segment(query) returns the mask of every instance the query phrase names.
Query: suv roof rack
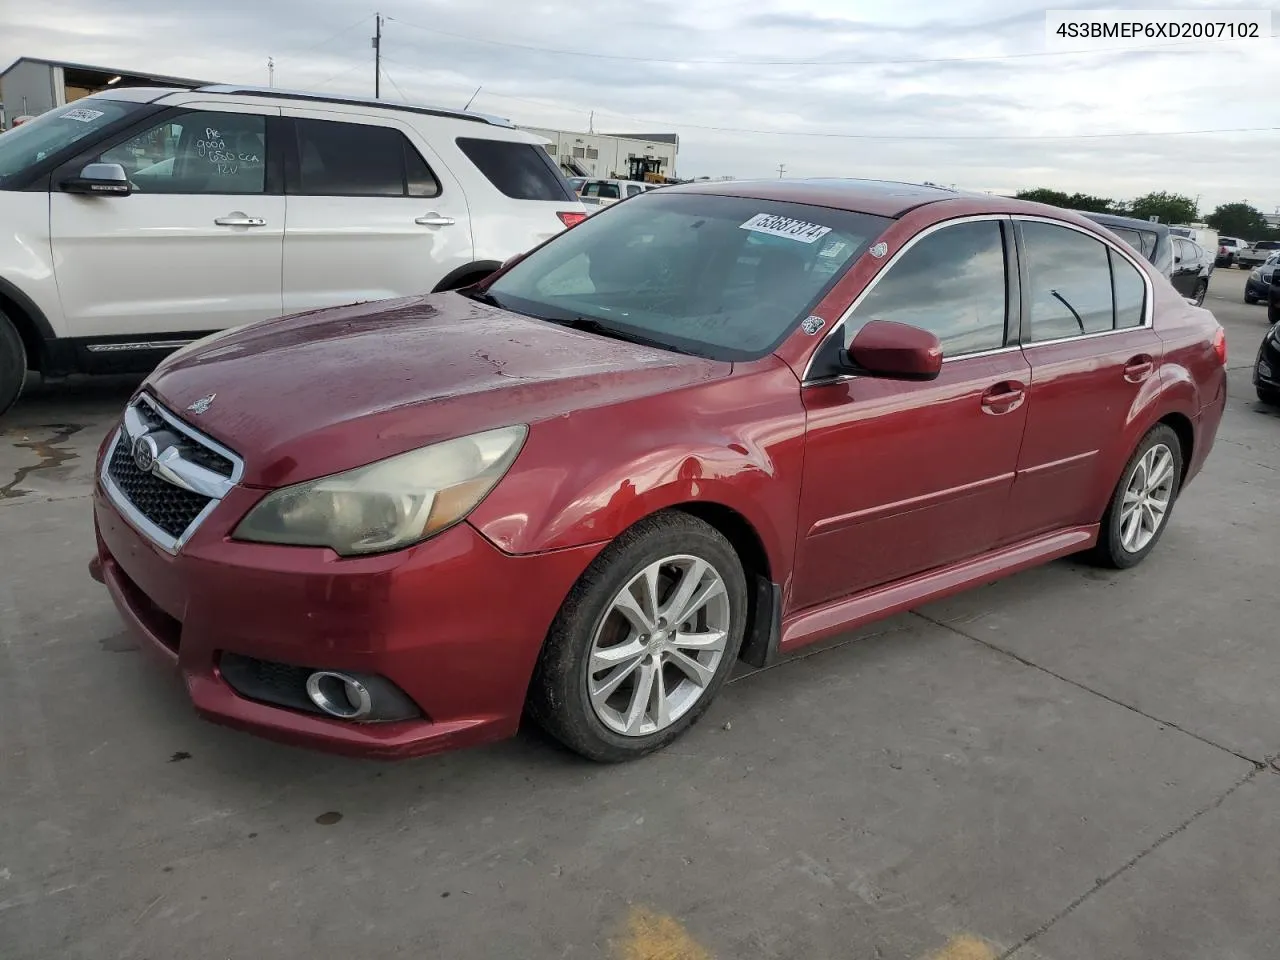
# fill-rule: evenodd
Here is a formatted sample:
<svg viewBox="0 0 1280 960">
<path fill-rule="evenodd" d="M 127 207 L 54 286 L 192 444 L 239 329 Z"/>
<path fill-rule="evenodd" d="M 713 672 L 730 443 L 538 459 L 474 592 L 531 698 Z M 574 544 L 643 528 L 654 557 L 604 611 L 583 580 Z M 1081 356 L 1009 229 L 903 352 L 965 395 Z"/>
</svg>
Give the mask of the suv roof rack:
<svg viewBox="0 0 1280 960">
<path fill-rule="evenodd" d="M 216 84 L 196 88 L 201 92 L 234 95 L 269 97 L 348 105 L 373 107 L 481 123 L 514 129 L 514 124 L 504 118 L 476 112 L 429 106 L 418 106 L 394 101 L 372 98 L 327 95 L 315 92 L 224 84 Z"/>
</svg>

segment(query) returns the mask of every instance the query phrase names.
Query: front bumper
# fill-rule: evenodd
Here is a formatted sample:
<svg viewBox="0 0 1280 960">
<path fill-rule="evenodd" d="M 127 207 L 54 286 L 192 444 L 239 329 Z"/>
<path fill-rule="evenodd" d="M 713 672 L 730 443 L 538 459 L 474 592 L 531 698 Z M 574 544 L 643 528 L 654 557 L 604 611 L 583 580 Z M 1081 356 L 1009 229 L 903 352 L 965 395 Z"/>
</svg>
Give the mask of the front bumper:
<svg viewBox="0 0 1280 960">
<path fill-rule="evenodd" d="M 518 558 L 503 553 L 465 522 L 416 547 L 381 556 L 345 560 L 326 550 L 232 542 L 231 529 L 263 493 L 236 486 L 176 555 L 161 549 L 126 520 L 106 495 L 100 479 L 95 486 L 94 508 L 97 550 L 89 571 L 106 585 L 121 615 L 162 660 L 177 667 L 196 709 L 204 718 L 284 742 L 358 756 L 398 758 L 439 752 L 505 738 L 517 730 L 534 664 L 551 622 L 572 585 L 603 545 L 598 544 Z M 244 698 L 221 677 L 218 664 L 223 651 L 300 667 L 379 674 L 397 685 L 421 709 L 423 718 L 381 723 L 348 722 Z"/>
<path fill-rule="evenodd" d="M 1280 393 L 1280 346 L 1276 345 L 1269 332 L 1260 346 L 1255 362 L 1253 377 L 1253 385 L 1266 390 L 1274 390 Z"/>
<path fill-rule="evenodd" d="M 1245 293 L 1246 297 L 1252 297 L 1256 300 L 1264 302 L 1267 300 L 1270 294 L 1271 284 L 1266 284 L 1256 280 L 1250 275 L 1246 282 L 1245 289 Z"/>
</svg>

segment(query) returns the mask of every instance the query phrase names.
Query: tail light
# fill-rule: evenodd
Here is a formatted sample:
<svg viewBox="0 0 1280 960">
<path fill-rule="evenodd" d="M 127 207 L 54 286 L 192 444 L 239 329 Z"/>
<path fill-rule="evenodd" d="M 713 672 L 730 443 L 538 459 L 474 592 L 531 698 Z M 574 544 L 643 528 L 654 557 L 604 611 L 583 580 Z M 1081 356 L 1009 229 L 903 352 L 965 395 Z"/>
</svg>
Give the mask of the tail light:
<svg viewBox="0 0 1280 960">
<path fill-rule="evenodd" d="M 1213 340 L 1213 350 L 1220 364 L 1225 366 L 1227 359 L 1227 347 L 1225 331 L 1222 327 L 1218 327 Z"/>
<path fill-rule="evenodd" d="M 1226 255 L 1228 251 L 1226 245 L 1222 245 L 1219 247 L 1218 254 L 1221 255 Z"/>
<path fill-rule="evenodd" d="M 566 228 L 570 228 L 581 222 L 587 218 L 586 213 L 578 211 L 558 211 L 557 215 Z"/>
</svg>

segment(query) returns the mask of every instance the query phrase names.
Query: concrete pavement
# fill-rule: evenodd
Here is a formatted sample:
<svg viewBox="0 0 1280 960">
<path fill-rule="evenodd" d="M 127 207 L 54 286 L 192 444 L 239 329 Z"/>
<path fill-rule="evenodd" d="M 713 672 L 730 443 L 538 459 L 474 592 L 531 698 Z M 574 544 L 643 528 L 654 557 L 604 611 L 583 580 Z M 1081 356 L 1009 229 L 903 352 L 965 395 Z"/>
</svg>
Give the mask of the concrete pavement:
<svg viewBox="0 0 1280 960">
<path fill-rule="evenodd" d="M 614 958 L 624 959 L 877 958 L 884 960 L 1158 960 L 1280 957 L 1280 775 L 1269 762 L 1280 750 L 1275 544 L 1280 540 L 1280 416 L 1257 405 L 1245 374 L 1265 328 L 1262 308 L 1242 304 L 1243 272 L 1218 270 L 1208 304 L 1228 328 L 1233 398 L 1208 467 L 1182 500 L 1158 551 L 1136 571 L 1106 573 L 1066 560 L 882 623 L 771 669 L 736 678 L 697 729 L 665 752 L 625 767 L 581 763 L 532 731 L 492 748 L 395 765 L 355 762 L 275 745 L 197 721 L 177 680 L 143 658 L 84 565 L 92 549 L 87 495 L 94 452 L 131 384 L 92 381 L 35 391 L 0 427 L 0 947 L 2 960 L 267 957 Z"/>
</svg>

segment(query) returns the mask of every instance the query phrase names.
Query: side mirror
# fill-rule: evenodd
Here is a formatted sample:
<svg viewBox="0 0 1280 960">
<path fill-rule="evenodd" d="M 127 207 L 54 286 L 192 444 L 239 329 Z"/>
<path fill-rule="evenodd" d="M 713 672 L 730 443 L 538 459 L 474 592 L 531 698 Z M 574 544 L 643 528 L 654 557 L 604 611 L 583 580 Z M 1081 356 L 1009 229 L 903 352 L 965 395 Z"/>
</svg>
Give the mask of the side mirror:
<svg viewBox="0 0 1280 960">
<path fill-rule="evenodd" d="M 122 165 L 114 163 L 90 163 L 85 166 L 78 177 L 63 181 L 60 186 L 64 192 L 86 195 L 129 196 L 132 192 L 132 187 Z"/>
<path fill-rule="evenodd" d="M 857 333 L 847 352 L 850 367 L 860 373 L 883 378 L 917 381 L 935 380 L 941 372 L 943 354 L 940 342 L 934 334 L 916 327 L 889 321 L 871 320 Z"/>
</svg>

